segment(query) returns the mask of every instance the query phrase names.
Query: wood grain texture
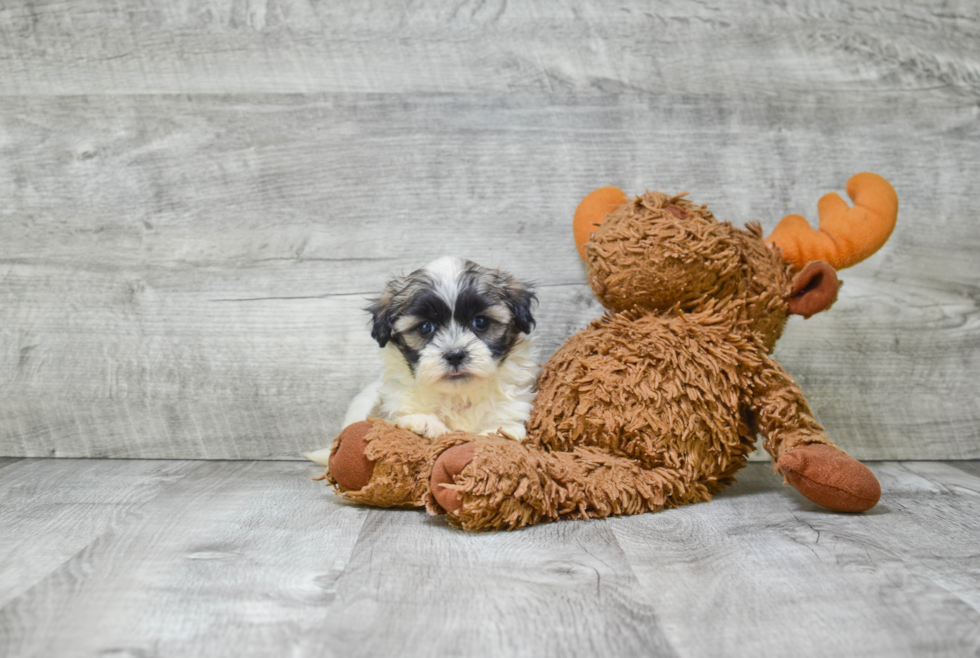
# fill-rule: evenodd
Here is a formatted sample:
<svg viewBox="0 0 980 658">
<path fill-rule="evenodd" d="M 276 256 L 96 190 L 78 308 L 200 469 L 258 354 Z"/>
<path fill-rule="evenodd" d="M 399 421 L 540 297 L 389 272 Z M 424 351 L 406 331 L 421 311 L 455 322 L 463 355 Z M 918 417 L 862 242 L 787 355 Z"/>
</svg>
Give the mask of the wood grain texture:
<svg viewBox="0 0 980 658">
<path fill-rule="evenodd" d="M 980 608 L 977 604 L 979 561 L 975 548 L 980 534 L 975 520 L 979 502 L 980 480 L 941 463 L 873 463 L 883 489 L 881 504 L 862 516 L 830 513 L 804 499 L 788 487 L 774 488 L 772 474 L 763 464 L 749 466 L 736 486 L 709 503 L 661 514 L 609 521 L 641 584 L 649 593 L 656 614 L 673 647 L 684 647 L 683 655 L 736 655 L 975 656 L 980 650 Z"/>
<path fill-rule="evenodd" d="M 950 464 L 973 476 L 980 478 L 980 462 L 976 461 L 957 461 Z"/>
<path fill-rule="evenodd" d="M 5 605 L 70 560 L 81 550 L 121 523 L 169 484 L 181 478 L 196 467 L 194 462 L 119 461 L 109 462 L 78 460 L 52 461 L 23 460 L 5 468 L 0 475 L 0 561 L 0 608 Z"/>
<path fill-rule="evenodd" d="M 654 14 L 642 3 L 458 4 L 454 9 L 389 3 L 219 2 L 80 1 L 70 6 L 23 1 L 0 8 L 0 438 L 0 455 L 32 456 L 290 459 L 331 439 L 354 392 L 374 377 L 375 359 L 361 308 L 394 271 L 409 271 L 446 252 L 509 269 L 540 284 L 539 340 L 542 358 L 599 312 L 570 241 L 570 216 L 580 196 L 598 185 L 683 191 L 737 224 L 756 219 L 769 229 L 788 211 L 814 216 L 816 200 L 861 169 L 876 171 L 893 181 L 902 203 L 898 229 L 881 253 L 845 273 L 841 299 L 829 313 L 791 325 L 776 354 L 799 380 L 831 437 L 858 458 L 980 458 L 980 324 L 977 307 L 980 202 L 972 191 L 980 175 L 980 11 L 974 3 L 881 3 L 873 9 L 842 1 L 771 6 L 659 3 Z"/>
<path fill-rule="evenodd" d="M 781 483 L 766 464 L 749 465 L 737 485 L 710 502 L 641 516 L 537 526 L 510 533 L 474 534 L 458 531 L 420 511 L 373 510 L 344 503 L 309 477 L 317 469 L 300 462 L 148 462 L 113 460 L 23 460 L 14 484 L 0 477 L 0 514 L 6 551 L 0 578 L 0 655 L 5 656 L 346 656 L 705 656 L 975 656 L 980 649 L 980 526 L 980 478 L 937 461 L 872 463 L 884 490 L 881 504 L 869 513 L 851 516 L 823 511 Z M 77 542 L 59 561 L 31 565 L 36 574 L 29 586 L 10 589 L 10 564 L 26 564 L 53 539 Z M 30 522 L 7 523 L 18 507 L 26 509 Z M 70 505 L 61 514 L 41 513 L 60 504 Z"/>
<path fill-rule="evenodd" d="M 608 528 L 598 524 L 560 524 L 535 528 L 527 533 L 474 535 L 453 530 L 439 520 L 424 517 L 418 512 L 394 513 L 378 509 L 366 520 L 348 569 L 338 581 L 338 604 L 319 634 L 302 643 L 304 655 L 389 655 L 394 649 L 393 638 L 407 655 L 580 656 L 584 646 L 604 655 L 675 655 L 665 640 L 625 558 Z"/>
<path fill-rule="evenodd" d="M 601 95 L 632 89 L 655 93 L 749 95 L 820 91 L 862 91 L 870 84 L 945 90 L 975 96 L 980 90 L 980 69 L 977 65 L 980 12 L 971 0 L 947 0 L 941 4 L 887 0 L 871 6 L 856 2 L 811 0 L 782 4 L 659 1 L 655 8 L 642 0 L 512 3 L 501 0 L 442 3 L 405 3 L 380 0 L 321 3 L 304 0 L 175 0 L 165 3 L 123 0 L 108 5 L 94 0 L 81 0 L 69 6 L 27 0 L 6 5 L 0 16 L 0 54 L 8 70 L 1 89 L 11 94 L 247 93 L 252 92 L 443 93 L 472 91 L 539 92 L 585 91 Z"/>
<path fill-rule="evenodd" d="M 367 511 L 323 496 L 322 485 L 309 481 L 310 466 L 295 462 L 202 462 L 176 485 L 162 490 L 154 498 L 45 575 L 44 579 L 0 608 L 0 656 L 129 655 L 189 656 L 285 655 L 298 638 L 318 632 L 336 595 L 336 581 L 345 569 Z M 49 486 L 62 483 L 61 477 L 38 478 Z M 83 492 L 87 487 L 77 482 L 72 489 Z"/>
</svg>

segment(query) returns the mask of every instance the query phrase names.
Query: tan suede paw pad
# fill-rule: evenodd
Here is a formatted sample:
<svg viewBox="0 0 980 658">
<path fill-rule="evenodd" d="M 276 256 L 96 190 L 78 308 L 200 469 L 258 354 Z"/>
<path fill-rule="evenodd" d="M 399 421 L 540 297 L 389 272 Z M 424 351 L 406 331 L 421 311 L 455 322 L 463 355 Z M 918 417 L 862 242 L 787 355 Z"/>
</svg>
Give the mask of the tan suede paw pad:
<svg viewBox="0 0 980 658">
<path fill-rule="evenodd" d="M 819 444 L 808 444 L 784 453 L 777 463 L 777 468 L 791 485 L 809 500 L 835 511 L 846 512 L 863 512 L 874 506 L 879 500 L 881 493 L 880 484 L 870 469 L 834 446 Z"/>
<path fill-rule="evenodd" d="M 462 503 L 455 489 L 443 485 L 455 485 L 455 477 L 472 461 L 475 454 L 475 446 L 471 443 L 465 443 L 449 448 L 438 457 L 433 466 L 430 485 L 430 490 L 437 503 L 448 513 L 455 514 L 461 509 Z"/>
<path fill-rule="evenodd" d="M 361 489 L 367 485 L 372 476 L 374 468 L 374 462 L 367 459 L 365 452 L 367 445 L 365 438 L 373 426 L 371 422 L 361 421 L 350 425 L 343 430 L 335 443 L 335 448 L 329 458 L 328 470 L 334 482 L 346 490 L 356 491 Z"/>
</svg>

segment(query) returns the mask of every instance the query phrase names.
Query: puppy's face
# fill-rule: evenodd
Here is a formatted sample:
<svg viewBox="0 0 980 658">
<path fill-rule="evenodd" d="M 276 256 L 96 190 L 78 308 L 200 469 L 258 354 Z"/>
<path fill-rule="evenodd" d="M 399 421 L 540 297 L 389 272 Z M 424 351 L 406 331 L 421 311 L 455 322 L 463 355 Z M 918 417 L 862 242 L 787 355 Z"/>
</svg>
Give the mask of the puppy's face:
<svg viewBox="0 0 980 658">
<path fill-rule="evenodd" d="M 388 283 L 383 293 L 368 309 L 373 317 L 372 335 L 383 348 L 390 342 L 399 349 L 420 385 L 452 390 L 493 376 L 522 333 L 529 334 L 535 323 L 530 310 L 537 299 L 529 286 L 498 270 L 492 270 L 458 258 L 444 257 L 406 276 L 397 278 Z"/>
</svg>

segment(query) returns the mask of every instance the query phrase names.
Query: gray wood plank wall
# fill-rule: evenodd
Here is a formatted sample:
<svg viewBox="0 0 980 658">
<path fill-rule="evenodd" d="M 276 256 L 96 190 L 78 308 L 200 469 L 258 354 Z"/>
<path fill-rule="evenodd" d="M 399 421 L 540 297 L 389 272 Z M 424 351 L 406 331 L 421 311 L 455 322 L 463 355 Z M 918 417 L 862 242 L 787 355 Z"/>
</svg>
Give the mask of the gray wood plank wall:
<svg viewBox="0 0 980 658">
<path fill-rule="evenodd" d="M 186 0 L 48 3 L 10 0 L 0 12 L 0 455 L 287 459 L 330 441 L 350 397 L 375 374 L 375 353 L 361 308 L 393 271 L 408 271 L 446 252 L 511 270 L 540 284 L 539 340 L 543 359 L 601 309 L 592 298 L 570 239 L 570 216 L 581 195 L 602 184 L 683 192 L 734 222 L 759 220 L 767 230 L 789 211 L 815 218 L 816 200 L 858 171 L 872 170 L 890 178 L 901 196 L 900 225 L 882 252 L 845 273 L 840 302 L 827 314 L 791 324 L 776 354 L 801 383 L 832 438 L 859 458 L 980 458 L 980 275 L 980 199 L 980 9 L 976 2 L 747 2 L 473 2 L 449 3 Z"/>
</svg>

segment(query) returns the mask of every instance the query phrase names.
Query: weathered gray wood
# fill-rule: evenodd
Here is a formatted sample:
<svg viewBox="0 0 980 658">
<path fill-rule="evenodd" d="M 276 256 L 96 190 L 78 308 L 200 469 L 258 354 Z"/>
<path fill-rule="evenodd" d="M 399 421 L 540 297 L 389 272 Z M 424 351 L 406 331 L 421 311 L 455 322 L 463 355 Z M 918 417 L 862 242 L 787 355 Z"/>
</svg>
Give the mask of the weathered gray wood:
<svg viewBox="0 0 980 658">
<path fill-rule="evenodd" d="M 2 470 L 0 481 L 0 608 L 75 557 L 77 553 L 120 524 L 168 485 L 184 476 L 197 465 L 193 462 L 118 461 L 114 462 L 82 460 L 47 461 L 23 460 Z"/>
<path fill-rule="evenodd" d="M 898 546 L 897 555 L 906 562 L 917 578 L 929 581 L 950 592 L 971 606 L 975 612 L 980 613 L 980 555 L 977 551 L 977 503 L 980 498 L 980 477 L 962 474 L 957 466 L 966 463 L 980 468 L 980 461 L 967 462 L 906 462 L 890 467 L 898 470 L 894 474 L 888 469 L 883 470 L 883 478 L 894 478 L 894 483 L 885 484 L 893 493 L 898 515 L 889 518 L 885 531 L 894 539 L 885 546 L 891 551 L 893 543 Z M 938 552 L 930 539 L 923 543 L 924 536 L 943 538 L 943 550 Z M 925 506 L 936 505 L 935 511 L 917 510 L 911 499 L 920 499 Z M 980 643 L 980 628 L 970 636 Z M 957 493 L 954 497 L 947 496 L 951 492 Z M 941 506 L 936 501 L 945 501 Z"/>
<path fill-rule="evenodd" d="M 622 2 L 464 4 L 454 9 L 389 2 L 157 3 L 81 1 L 70 6 L 9 2 L 0 11 L 0 379 L 0 454 L 25 456 L 291 458 L 333 436 L 349 398 L 373 376 L 372 346 L 359 309 L 389 276 L 448 252 L 507 268 L 541 283 L 540 339 L 543 357 L 598 312 L 569 239 L 569 216 L 583 193 L 600 184 L 690 192 L 724 218 L 772 226 L 787 211 L 814 216 L 816 199 L 860 169 L 876 170 L 893 181 L 903 202 L 898 229 L 882 253 L 842 275 L 847 284 L 831 312 L 791 325 L 776 354 L 799 379 L 832 438 L 859 458 L 980 458 L 980 328 L 976 306 L 980 161 L 979 85 L 980 9 L 975 3 L 879 3 L 873 8 L 842 1 L 773 6 Z"/>
<path fill-rule="evenodd" d="M 330 444 L 347 404 L 359 389 L 378 375 L 377 344 L 371 340 L 362 296 L 344 295 L 308 300 L 267 300 L 251 303 L 209 303 L 206 293 L 152 293 L 149 313 L 135 307 L 119 328 L 104 325 L 114 285 L 106 279 L 107 292 L 98 286 L 78 292 L 90 299 L 69 322 L 83 328 L 77 331 L 57 325 L 62 312 L 53 289 L 47 312 L 55 329 L 35 331 L 29 342 L 34 346 L 19 368 L 20 390 L 0 399 L 0 443 L 6 452 L 32 456 L 162 458 L 299 458 L 304 451 Z M 543 292 L 539 321 L 556 332 L 542 338 L 542 354 L 556 349 L 561 333 L 566 335 L 596 312 L 595 302 L 578 288 L 556 287 Z M 63 344 L 67 332 L 71 345 Z"/>
<path fill-rule="evenodd" d="M 979 560 L 976 550 L 980 537 L 976 520 L 980 507 L 980 480 L 940 463 L 879 463 L 872 466 L 882 482 L 884 496 L 878 506 L 864 515 L 832 514 L 805 500 L 790 488 L 773 486 L 776 479 L 762 464 L 744 470 L 740 483 L 711 502 L 655 515 L 610 520 L 610 524 L 649 599 L 667 637 L 680 655 L 743 655 L 968 656 L 980 651 Z"/>
<path fill-rule="evenodd" d="M 393 224 L 420 227 L 410 219 L 440 208 L 431 229 L 404 230 L 396 236 L 362 226 L 370 190 L 337 205 L 334 190 L 348 196 L 356 190 L 320 176 L 311 151 L 341 148 L 336 134 L 316 148 L 315 115 L 288 124 L 282 117 L 289 112 L 277 103 L 260 113 L 271 126 L 291 125 L 271 137 L 283 154 L 267 155 L 292 187 L 250 197 L 243 190 L 263 184 L 265 163 L 228 180 L 217 172 L 234 167 L 246 136 L 229 135 L 226 146 L 180 140 L 181 128 L 161 137 L 163 152 L 144 166 L 124 158 L 88 172 L 36 165 L 20 177 L 50 191 L 39 208 L 12 188 L 7 195 L 28 208 L 2 224 L 7 270 L 1 310 L 6 326 L 24 328 L 1 338 L 5 364 L 18 378 L 1 404 L 4 452 L 25 455 L 161 457 L 293 457 L 334 432 L 347 402 L 373 375 L 373 348 L 361 309 L 366 294 L 376 293 L 392 270 L 406 270 L 446 251 L 501 265 L 542 283 L 540 327 L 543 357 L 599 310 L 582 281 L 582 270 L 568 241 L 567 221 L 578 194 L 569 180 L 541 177 L 519 186 L 545 163 L 513 163 L 514 183 L 487 204 L 457 192 L 448 170 L 445 180 L 400 178 Z M 933 200 L 911 196 L 903 207 L 903 222 L 883 254 L 847 273 L 841 301 L 830 313 L 791 326 L 778 354 L 799 378 L 833 437 L 858 456 L 976 456 L 979 410 L 972 386 L 975 377 L 976 309 L 962 285 L 937 282 L 927 263 L 939 254 L 935 228 L 916 220 Z M 793 182 L 773 170 L 766 186 L 789 186 L 776 197 L 808 197 L 811 203 L 780 208 L 743 169 L 714 172 L 722 193 L 707 185 L 703 194 L 721 216 L 757 217 L 738 206 L 756 207 L 770 226 L 786 210 L 806 211 L 821 191 L 834 187 L 829 175 L 823 184 Z M 450 146 L 461 149 L 468 138 L 464 119 L 454 134 L 444 130 L 431 150 L 415 144 L 424 117 L 439 114 L 443 127 L 462 111 L 485 112 L 463 101 L 422 100 L 419 108 L 386 144 L 385 152 L 437 161 Z M 223 112 L 192 103 L 182 120 L 173 100 L 134 101 L 126 110 L 143 114 L 123 131 L 149 143 L 162 122 L 218 121 Z M 109 100 L 81 100 L 83 107 L 49 122 L 61 140 L 102 123 L 111 132 Z M 681 152 L 689 137 L 629 124 L 627 108 L 612 109 L 578 107 L 602 126 L 601 114 L 611 111 L 628 124 L 618 133 L 622 141 L 659 142 Z M 497 157 L 515 138 L 503 126 L 496 137 L 468 147 L 475 154 L 472 180 L 494 180 Z M 733 150 L 764 157 L 753 128 L 733 116 L 724 131 Z M 202 189 L 221 191 L 210 203 L 179 181 L 206 178 L 198 162 L 232 153 Z M 967 281 L 971 246 L 968 232 L 956 237 L 963 249 L 942 260 L 948 276 Z M 626 164 L 617 150 L 590 148 L 588 131 L 580 136 L 582 156 L 616 171 Z M 105 208 L 127 207 L 121 194 L 134 176 L 175 178 L 134 188 L 137 213 L 108 213 Z M 93 176 L 112 198 L 93 205 L 76 203 Z M 283 196 L 306 207 L 290 219 L 268 219 Z M 533 152 L 555 153 L 550 130 L 530 131 L 521 141 L 543 140 Z M 820 144 L 799 125 L 796 155 L 820 151 Z M 345 156 L 367 172 L 378 158 L 378 149 Z M 190 197 L 169 202 L 178 211 L 153 211 L 158 194 Z M 912 152 L 937 136 L 924 135 L 898 144 Z M 539 102 L 532 112 L 552 123 L 555 110 Z M 674 188 L 695 174 L 670 172 Z M 786 106 L 771 117 L 777 123 L 792 114 Z M 898 189 L 915 190 L 914 182 L 895 180 Z M 243 194 L 259 207 L 235 206 Z M 656 171 L 655 156 L 637 170 Z M 79 187 L 58 201 L 56 189 Z M 965 162 L 970 142 L 956 148 Z M 881 111 L 896 98 L 881 99 Z"/>
<path fill-rule="evenodd" d="M 949 462 L 949 465 L 953 466 L 970 474 L 980 479 L 980 461 L 974 461 L 961 461 Z"/>
<path fill-rule="evenodd" d="M 873 85 L 923 89 L 974 95 L 978 92 L 977 60 L 980 13 L 972 0 L 951 0 L 942 3 L 887 1 L 873 3 L 811 0 L 781 4 L 664 1 L 653 7 L 644 0 L 512 3 L 502 1 L 410 4 L 384 0 L 313 3 L 308 0 L 167 2 L 79 0 L 70 6 L 32 2 L 6 3 L 0 18 L 0 56 L 7 66 L 0 89 L 9 94 L 246 93 L 250 92 L 439 93 L 481 91 L 612 94 L 628 89 L 698 95 L 770 95 L 813 92 L 858 93 Z"/>
<path fill-rule="evenodd" d="M 318 633 L 337 594 L 336 580 L 344 571 L 367 511 L 324 496 L 321 486 L 307 478 L 315 469 L 298 462 L 206 462 L 106 531 L 47 574 L 45 578 L 0 608 L 0 656 L 44 655 L 48 656 L 113 654 L 178 656 L 285 655 L 304 636 Z M 60 476 L 37 479 L 50 487 L 62 483 Z M 73 490 L 85 493 L 85 484 L 77 483 Z"/>
<path fill-rule="evenodd" d="M 362 530 L 354 555 L 337 584 L 337 602 L 321 631 L 302 644 L 304 655 L 373 656 L 397 653 L 401 655 L 580 656 L 585 648 L 594 655 L 642 655 L 673 656 L 628 562 L 605 524 L 560 524 L 531 528 L 524 532 L 475 535 L 451 529 L 439 521 L 422 517 L 417 513 L 395 513 L 383 509 L 371 513 Z"/>
<path fill-rule="evenodd" d="M 309 477 L 318 469 L 302 462 L 155 462 L 110 460 L 25 460 L 0 477 L 0 654 L 7 658 L 105 655 L 206 656 L 622 656 L 973 656 L 980 647 L 980 525 L 980 478 L 947 463 L 883 462 L 871 465 L 883 484 L 882 502 L 868 514 L 831 514 L 800 497 L 762 464 L 749 465 L 736 485 L 708 503 L 643 516 L 539 526 L 512 533 L 478 534 L 460 532 L 418 510 L 373 510 L 344 503 Z M 8 578 L 18 564 L 33 570 L 32 582 Z M 62 559 L 36 562 L 60 541 Z"/>
</svg>

